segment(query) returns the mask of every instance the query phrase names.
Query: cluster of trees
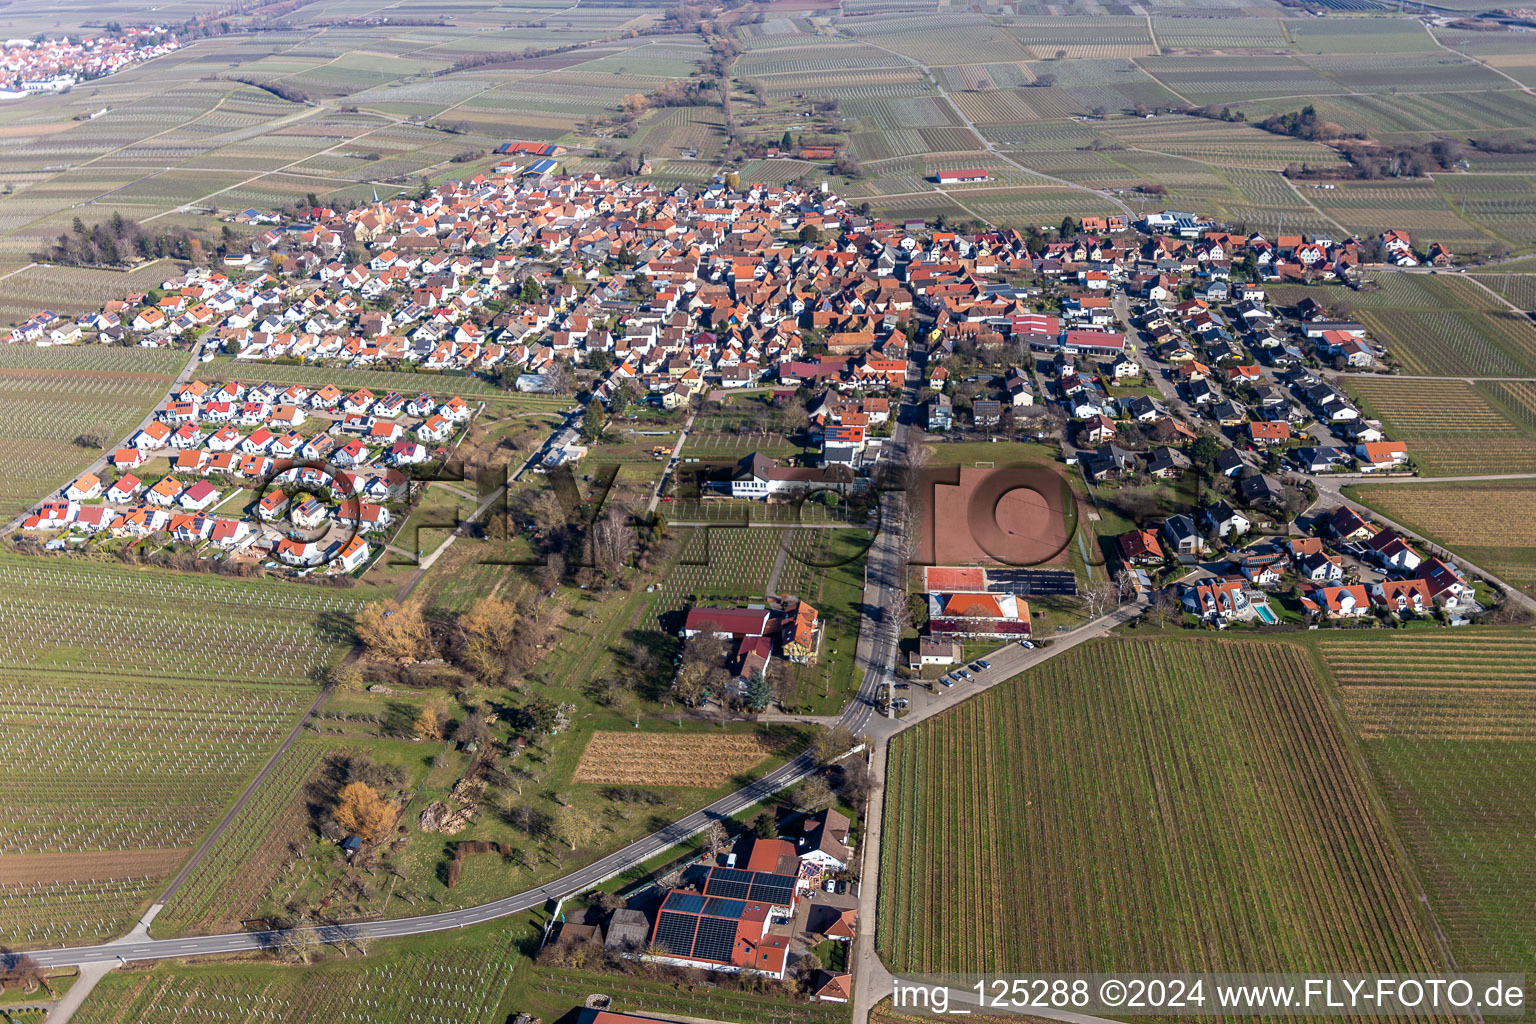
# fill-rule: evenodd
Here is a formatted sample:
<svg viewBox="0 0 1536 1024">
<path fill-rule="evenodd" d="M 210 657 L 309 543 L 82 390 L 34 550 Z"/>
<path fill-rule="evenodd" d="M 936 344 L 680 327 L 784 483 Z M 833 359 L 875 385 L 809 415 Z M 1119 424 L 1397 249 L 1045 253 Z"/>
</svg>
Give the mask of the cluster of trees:
<svg viewBox="0 0 1536 1024">
<path fill-rule="evenodd" d="M 717 80 L 712 78 L 673 79 L 660 86 L 647 97 L 634 94 L 644 104 L 632 111 L 628 103 L 633 97 L 626 95 L 624 108 L 627 113 L 639 113 L 650 107 L 703 106 L 720 104 L 720 97 Z"/>
<path fill-rule="evenodd" d="M 1461 143 L 1451 139 L 1437 139 L 1432 141 L 1388 146 L 1356 141 L 1340 141 L 1333 146 L 1348 163 L 1318 166 L 1305 163 L 1288 165 L 1284 173 L 1294 180 L 1330 180 L 1349 179 L 1376 180 L 1387 177 L 1420 177 L 1438 170 L 1451 170 L 1463 160 L 1464 152 Z"/>
<path fill-rule="evenodd" d="M 542 647 L 548 640 L 551 622 L 536 599 L 514 602 L 490 594 L 450 621 L 429 622 L 419 601 L 370 603 L 354 616 L 354 631 L 372 660 L 402 666 L 442 657 L 454 668 L 444 671 L 438 666 L 441 683 L 451 687 L 466 682 L 465 675 L 495 686 L 515 686 L 520 677 L 537 662 Z M 557 582 L 563 574 L 563 565 L 546 565 L 539 569 L 539 583 Z M 347 668 L 345 685 L 359 685 L 366 671 Z M 412 683 L 432 683 L 412 675 Z"/>
<path fill-rule="evenodd" d="M 325 763 L 319 784 L 321 791 L 314 803 L 317 832 L 328 838 L 338 838 L 356 834 L 371 846 L 382 842 L 393 833 L 401 811 L 407 801 L 405 772 L 397 766 L 381 764 L 362 752 L 331 756 Z"/>
<path fill-rule="evenodd" d="M 1300 110 L 1271 116 L 1258 123 L 1259 127 L 1269 132 L 1312 141 L 1327 142 L 1345 137 L 1346 131 L 1336 123 L 1324 120 L 1317 115 L 1315 107 L 1309 104 Z"/>
<path fill-rule="evenodd" d="M 260 89 L 289 102 L 298 103 L 310 103 L 310 97 L 306 92 L 293 86 L 276 81 L 270 81 L 234 75 L 233 80 Z"/>
<path fill-rule="evenodd" d="M 128 266 L 142 260 L 170 257 L 205 266 L 210 258 L 203 242 L 187 229 L 179 227 L 147 229 L 133 220 L 114 212 L 111 218 L 88 227 L 76 216 L 69 231 L 59 235 L 51 249 L 35 257 L 41 261 L 73 266 Z"/>
<path fill-rule="evenodd" d="M 1224 106 L 1218 109 L 1212 104 L 1204 107 L 1185 108 L 1181 112 L 1194 116 L 1228 122 L 1241 123 L 1247 121 L 1247 115 L 1242 111 L 1233 111 L 1230 107 Z M 1265 129 L 1282 134 L 1290 134 L 1289 130 L 1273 128 Z M 1145 104 L 1137 104 L 1139 115 L 1146 110 Z M 1315 121 L 1315 111 L 1309 106 L 1306 110 L 1313 111 L 1311 116 Z M 1295 115 L 1276 115 L 1280 116 L 1297 116 Z"/>
</svg>

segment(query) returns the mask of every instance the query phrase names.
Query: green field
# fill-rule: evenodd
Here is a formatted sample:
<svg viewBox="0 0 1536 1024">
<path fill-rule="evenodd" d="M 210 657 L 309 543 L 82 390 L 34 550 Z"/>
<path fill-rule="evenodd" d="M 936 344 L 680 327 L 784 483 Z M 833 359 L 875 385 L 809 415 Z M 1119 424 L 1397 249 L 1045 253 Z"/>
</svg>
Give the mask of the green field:
<svg viewBox="0 0 1536 1024">
<path fill-rule="evenodd" d="M 1303 649 L 1280 643 L 1096 640 L 899 736 L 890 746 L 878 945 L 893 969 L 926 972 L 1110 970 L 1130 963 L 1149 971 L 1251 970 L 1427 971 L 1440 963 L 1434 940 L 1393 844 L 1373 812 L 1369 785 L 1355 770 L 1351 745 Z"/>
</svg>

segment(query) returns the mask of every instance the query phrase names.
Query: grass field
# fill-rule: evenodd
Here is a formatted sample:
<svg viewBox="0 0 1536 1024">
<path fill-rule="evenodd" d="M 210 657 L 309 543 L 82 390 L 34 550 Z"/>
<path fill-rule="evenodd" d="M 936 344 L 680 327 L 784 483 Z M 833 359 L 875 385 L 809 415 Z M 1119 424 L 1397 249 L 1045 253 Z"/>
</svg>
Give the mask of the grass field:
<svg viewBox="0 0 1536 1024">
<path fill-rule="evenodd" d="M 97 346 L 36 348 L 29 346 L 0 347 L 0 466 L 0 522 L 8 519 L 46 497 L 94 460 L 100 451 L 73 443 L 81 434 L 98 429 L 110 436 L 114 444 L 165 396 L 166 389 L 185 361 L 185 353 Z"/>
<path fill-rule="evenodd" d="M 890 747 L 878 944 L 894 969 L 916 971 L 1099 971 L 1130 963 L 1148 971 L 1242 969 L 1426 970 L 1439 963 L 1432 938 L 1388 835 L 1377 821 L 1366 782 L 1356 774 L 1350 744 L 1303 649 L 1283 644 L 1113 640 L 1081 648 L 899 736 Z"/>
<path fill-rule="evenodd" d="M 1536 808 L 1536 642 L 1526 631 L 1479 632 L 1470 635 L 1327 639 L 1318 648 L 1335 679 L 1350 722 L 1363 737 L 1363 747 L 1399 833 L 1424 882 L 1437 917 L 1461 970 L 1536 971 L 1536 889 L 1527 823 Z"/>
<path fill-rule="evenodd" d="M 1536 487 L 1529 481 L 1486 482 L 1437 485 L 1361 485 L 1350 489 L 1351 496 L 1493 573 L 1512 586 L 1536 597 L 1536 523 L 1529 511 L 1536 496 Z"/>
</svg>

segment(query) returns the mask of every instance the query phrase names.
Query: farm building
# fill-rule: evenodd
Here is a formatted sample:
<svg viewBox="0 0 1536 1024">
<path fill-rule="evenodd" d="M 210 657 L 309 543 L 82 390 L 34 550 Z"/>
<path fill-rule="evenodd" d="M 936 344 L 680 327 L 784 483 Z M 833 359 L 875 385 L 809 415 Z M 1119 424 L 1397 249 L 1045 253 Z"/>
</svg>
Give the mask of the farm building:
<svg viewBox="0 0 1536 1024">
<path fill-rule="evenodd" d="M 682 635 L 686 640 L 708 632 L 719 639 L 738 639 L 767 636 L 771 625 L 773 615 L 765 608 L 728 609 L 724 608 L 694 608 L 689 611 L 686 617 Z"/>
<path fill-rule="evenodd" d="M 989 172 L 983 169 L 966 169 L 964 170 L 940 171 L 937 175 L 937 181 L 941 184 L 985 182 L 990 179 Z"/>
<path fill-rule="evenodd" d="M 758 871 L 710 867 L 698 889 L 671 889 L 660 907 L 651 935 L 651 944 L 665 950 L 667 954 L 653 958 L 668 963 L 730 973 L 753 972 L 783 979 L 790 945 L 790 934 L 770 931 L 774 925 L 793 916 L 797 895 L 798 877 Z"/>
<path fill-rule="evenodd" d="M 494 152 L 499 155 L 524 155 L 542 157 L 550 157 L 562 155 L 566 152 L 565 147 L 549 143 L 543 143 L 523 141 L 513 141 L 504 143 L 497 147 Z"/>
</svg>

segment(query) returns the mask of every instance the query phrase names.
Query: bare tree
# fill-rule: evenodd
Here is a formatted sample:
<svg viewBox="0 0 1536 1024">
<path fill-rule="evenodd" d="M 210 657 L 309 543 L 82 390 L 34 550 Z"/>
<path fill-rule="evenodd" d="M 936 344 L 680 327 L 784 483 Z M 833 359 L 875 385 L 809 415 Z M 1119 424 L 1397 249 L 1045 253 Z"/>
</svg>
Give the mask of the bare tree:
<svg viewBox="0 0 1536 1024">
<path fill-rule="evenodd" d="M 553 490 L 545 489 L 533 498 L 530 510 L 537 532 L 546 539 L 555 537 L 569 526 L 568 514 L 563 504 Z"/>
<path fill-rule="evenodd" d="M 901 474 L 900 485 L 902 493 L 897 500 L 901 502 L 899 524 L 903 545 L 908 561 L 916 557 L 922 537 L 922 528 L 927 498 L 923 484 L 923 471 L 930 457 L 930 449 L 925 445 L 926 436 L 922 429 L 914 427 L 908 440 Z"/>
<path fill-rule="evenodd" d="M 557 552 L 550 552 L 546 557 L 544 563 L 537 568 L 536 575 L 541 591 L 545 592 L 552 591 L 565 576 L 566 564 L 564 556 Z"/>
<path fill-rule="evenodd" d="M 1116 586 L 1112 581 L 1102 580 L 1086 588 L 1081 595 L 1085 603 L 1089 618 L 1093 619 L 1098 617 L 1117 603 L 1118 593 Z"/>
<path fill-rule="evenodd" d="M 616 507 L 611 507 L 592 523 L 586 534 L 586 554 L 591 564 L 609 578 L 617 578 L 634 555 L 637 548 L 637 539 L 625 513 Z"/>
<path fill-rule="evenodd" d="M 823 726 L 812 741 L 811 753 L 820 764 L 829 764 L 848 751 L 855 745 L 855 736 L 845 725 Z"/>
</svg>

